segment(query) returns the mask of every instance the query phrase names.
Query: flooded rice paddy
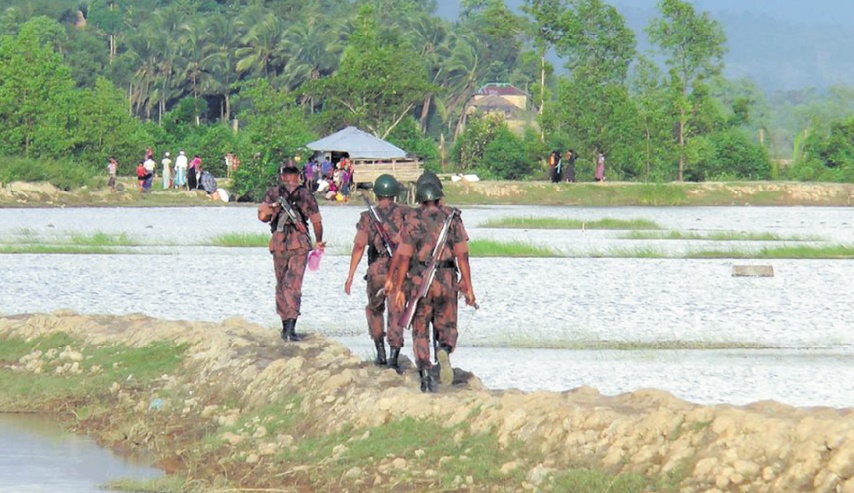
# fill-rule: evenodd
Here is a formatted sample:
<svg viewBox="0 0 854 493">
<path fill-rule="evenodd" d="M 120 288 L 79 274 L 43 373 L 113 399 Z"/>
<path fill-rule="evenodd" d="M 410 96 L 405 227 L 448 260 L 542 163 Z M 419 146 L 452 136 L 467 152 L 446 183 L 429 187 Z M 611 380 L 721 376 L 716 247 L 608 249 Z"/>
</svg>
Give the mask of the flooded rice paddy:
<svg viewBox="0 0 854 493">
<path fill-rule="evenodd" d="M 768 399 L 798 406 L 854 407 L 854 313 L 850 299 L 854 281 L 854 260 L 813 260 L 597 258 L 602 252 L 649 248 L 678 253 L 700 249 L 757 249 L 791 242 L 683 240 L 626 240 L 622 230 L 521 230 L 480 228 L 484 220 L 510 216 L 555 217 L 593 221 L 600 219 L 649 219 L 667 230 L 704 234 L 718 232 L 772 233 L 785 238 L 811 238 L 806 244 L 854 244 L 851 209 L 744 207 L 603 208 L 504 206 L 464 208 L 463 218 L 471 238 L 531 242 L 571 254 L 564 258 L 473 258 L 474 288 L 482 309 L 462 308 L 459 315 L 460 345 L 452 357 L 455 364 L 476 373 L 488 387 L 564 391 L 586 384 L 610 395 L 654 386 L 693 402 L 742 404 Z M 270 327 L 272 338 L 278 326 L 273 300 L 272 261 L 264 248 L 226 248 L 206 246 L 215 236 L 228 233 L 265 233 L 267 227 L 256 220 L 254 207 L 231 205 L 223 207 L 169 208 L 0 209 L 0 243 L 27 235 L 48 239 L 77 234 L 125 234 L 141 242 L 132 255 L 0 254 L 0 312 L 7 314 L 71 309 L 81 313 L 144 314 L 161 318 L 217 321 L 236 316 Z M 303 307 L 297 330 L 323 334 L 340 340 L 364 358 L 372 357 L 364 316 L 363 282 L 349 298 L 343 291 L 359 207 L 321 206 L 329 247 L 318 272 L 305 274 Z M 732 266 L 746 264 L 773 265 L 775 276 L 768 278 L 732 277 Z"/>
</svg>

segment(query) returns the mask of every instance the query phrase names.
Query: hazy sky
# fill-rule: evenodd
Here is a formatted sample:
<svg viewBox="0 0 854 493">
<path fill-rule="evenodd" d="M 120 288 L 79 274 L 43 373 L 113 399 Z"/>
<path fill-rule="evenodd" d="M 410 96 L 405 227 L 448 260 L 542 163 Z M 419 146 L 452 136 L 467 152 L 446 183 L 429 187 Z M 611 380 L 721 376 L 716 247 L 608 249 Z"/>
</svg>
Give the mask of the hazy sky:
<svg viewBox="0 0 854 493">
<path fill-rule="evenodd" d="M 768 91 L 812 87 L 826 87 L 837 82 L 854 86 L 854 58 L 850 55 L 854 48 L 854 0 L 690 0 L 698 11 L 710 13 L 711 17 L 722 24 L 727 36 L 727 50 L 724 74 L 730 78 L 748 77 Z M 639 51 L 646 53 L 650 48 L 644 30 L 653 18 L 658 17 L 657 0 L 604 0 L 616 7 L 625 18 L 627 26 L 636 33 Z M 450 20 L 456 20 L 459 14 L 459 0 L 439 0 L 438 14 Z M 525 0 L 505 0 L 510 7 L 518 10 Z M 561 62 L 552 59 L 560 72 Z"/>
<path fill-rule="evenodd" d="M 774 18 L 796 24 L 805 23 L 812 25 L 822 24 L 837 25 L 854 23 L 854 2 L 847 0 L 695 0 L 691 1 L 700 11 L 707 11 L 714 15 L 720 13 L 741 13 L 764 14 Z M 605 0 L 620 9 L 624 7 L 655 10 L 658 0 Z M 438 13 L 442 16 L 453 20 L 458 16 L 460 0 L 438 0 Z M 525 0 L 506 0 L 507 5 L 517 9 Z"/>
</svg>

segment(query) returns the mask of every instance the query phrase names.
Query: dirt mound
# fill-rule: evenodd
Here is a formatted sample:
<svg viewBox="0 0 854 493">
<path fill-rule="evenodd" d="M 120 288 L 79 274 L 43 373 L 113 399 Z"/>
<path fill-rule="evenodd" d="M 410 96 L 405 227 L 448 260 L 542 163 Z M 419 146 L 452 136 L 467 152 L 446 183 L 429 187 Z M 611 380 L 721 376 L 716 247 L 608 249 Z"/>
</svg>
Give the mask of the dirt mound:
<svg viewBox="0 0 854 493">
<path fill-rule="evenodd" d="M 281 483 L 283 472 L 265 462 L 284 453 L 293 480 L 328 486 L 317 472 L 318 464 L 300 464 L 300 457 L 287 454 L 304 438 L 295 434 L 270 434 L 262 419 L 249 420 L 242 428 L 225 428 L 270 405 L 284 413 L 296 408 L 309 419 L 295 428 L 320 433 L 329 440 L 330 462 L 350 461 L 337 480 L 353 486 L 352 491 L 372 491 L 381 484 L 390 489 L 390 474 L 410 478 L 406 491 L 422 491 L 446 484 L 422 471 L 420 476 L 412 470 L 424 455 L 384 457 L 380 450 L 378 462 L 359 462 L 347 452 L 378 427 L 402 420 L 433 420 L 449 431 L 448 442 L 490 437 L 503 450 L 520 441 L 530 453 L 492 467 L 507 479 L 500 483 L 478 485 L 459 475 L 456 486 L 471 491 L 558 489 L 551 480 L 575 464 L 586 464 L 613 473 L 672 478 L 674 491 L 789 491 L 854 492 L 854 418 L 848 410 L 798 409 L 767 401 L 746 407 L 694 405 L 657 390 L 643 390 L 611 398 L 587 387 L 561 393 L 485 390 L 476 378 L 459 372 L 454 385 L 435 394 L 422 394 L 412 370 L 401 376 L 356 357 L 344 346 L 317 335 L 297 344 L 284 344 L 272 330 L 235 318 L 216 323 L 159 320 L 143 316 L 82 316 L 66 312 L 0 318 L 0 337 L 34 338 L 64 332 L 86 342 L 79 348 L 64 348 L 64 367 L 71 371 L 75 362 L 86 361 L 88 347 L 115 343 L 138 347 L 165 340 L 188 345 L 188 358 L 179 375 L 165 375 L 160 379 L 179 405 L 175 411 L 186 428 L 204 423 L 226 446 L 240 450 L 240 461 L 231 463 L 223 455 L 235 452 L 211 452 L 208 467 L 193 465 L 182 450 L 172 450 L 174 470 L 189 471 L 188 475 L 246 473 L 241 486 L 258 488 Z M 152 411 L 152 388 L 133 394 L 116 381 L 114 392 L 126 396 L 119 406 L 133 423 Z M 46 355 L 33 353 L 10 365 L 13 371 L 44 371 Z M 110 442 L 118 446 L 131 435 L 124 433 Z M 218 401 L 213 395 L 231 396 Z M 368 430 L 356 437 L 356 430 Z"/>
</svg>

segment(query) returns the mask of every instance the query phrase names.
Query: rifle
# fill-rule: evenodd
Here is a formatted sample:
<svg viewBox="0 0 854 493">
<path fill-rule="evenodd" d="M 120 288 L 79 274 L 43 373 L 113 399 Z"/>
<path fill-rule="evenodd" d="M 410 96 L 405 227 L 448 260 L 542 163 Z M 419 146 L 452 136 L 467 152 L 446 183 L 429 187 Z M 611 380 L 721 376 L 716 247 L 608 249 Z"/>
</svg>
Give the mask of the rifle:
<svg viewBox="0 0 854 493">
<path fill-rule="evenodd" d="M 406 307 L 400 317 L 400 324 L 405 328 L 409 328 L 412 322 L 417 306 L 421 299 L 426 296 L 434 279 L 437 266 L 439 262 L 439 258 L 445 246 L 448 230 L 454 217 L 458 215 L 459 211 L 454 209 L 452 213 L 447 216 L 444 222 L 438 238 L 432 253 L 431 259 L 422 275 L 422 282 L 416 295 L 413 299 L 409 300 Z"/>
<path fill-rule="evenodd" d="M 384 245 L 386 251 L 391 258 L 394 252 L 393 244 L 390 239 L 381 219 L 378 212 L 375 207 L 365 195 L 362 196 L 369 210 L 373 225 L 380 236 Z"/>
<path fill-rule="evenodd" d="M 297 215 L 293 208 L 288 202 L 284 196 L 280 196 L 278 202 L 285 214 L 280 215 L 278 220 L 277 229 L 279 231 L 283 231 L 285 224 L 285 218 L 290 218 L 297 230 L 305 235 L 308 241 L 310 246 L 313 244 L 311 237 L 305 225 Z"/>
</svg>

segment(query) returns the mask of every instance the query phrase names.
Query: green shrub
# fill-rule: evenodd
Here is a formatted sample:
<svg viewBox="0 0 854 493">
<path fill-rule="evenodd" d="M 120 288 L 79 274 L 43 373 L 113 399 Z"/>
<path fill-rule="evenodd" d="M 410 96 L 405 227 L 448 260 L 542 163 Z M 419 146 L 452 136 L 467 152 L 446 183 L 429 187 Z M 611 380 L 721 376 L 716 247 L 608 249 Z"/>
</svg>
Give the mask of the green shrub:
<svg viewBox="0 0 854 493">
<path fill-rule="evenodd" d="M 5 183 L 15 181 L 40 182 L 47 182 L 61 189 L 66 191 L 83 186 L 91 186 L 97 182 L 97 174 L 93 172 L 91 168 L 75 162 L 44 159 L 39 160 L 16 157 L 5 157 L 0 168 L 0 181 Z"/>
</svg>

